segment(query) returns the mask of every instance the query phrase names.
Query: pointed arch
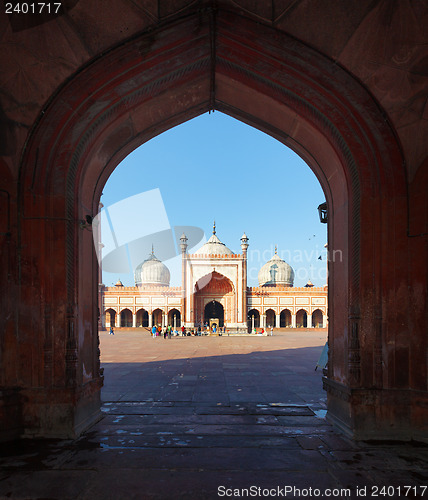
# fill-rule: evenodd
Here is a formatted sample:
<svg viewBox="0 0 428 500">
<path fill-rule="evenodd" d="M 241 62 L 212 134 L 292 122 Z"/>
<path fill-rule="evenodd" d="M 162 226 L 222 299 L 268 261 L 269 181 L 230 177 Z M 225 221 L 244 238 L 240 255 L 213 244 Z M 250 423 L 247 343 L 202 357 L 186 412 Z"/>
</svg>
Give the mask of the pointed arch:
<svg viewBox="0 0 428 500">
<path fill-rule="evenodd" d="M 330 417 L 345 430 L 358 426 L 351 410 L 354 403 L 348 392 L 374 386 L 378 391 L 393 389 L 393 375 L 383 376 L 383 367 L 394 370 L 396 318 L 401 307 L 399 290 L 406 289 L 407 275 L 401 259 L 406 255 L 406 183 L 400 146 L 382 108 L 358 81 L 337 64 L 289 35 L 219 8 L 214 24 L 208 14 L 191 13 L 133 38 L 106 52 L 76 73 L 51 98 L 30 133 L 22 159 L 19 174 L 17 237 L 20 243 L 20 264 L 35 262 L 26 283 L 40 282 L 40 307 L 34 307 L 30 323 L 27 319 L 27 304 L 21 305 L 19 328 L 27 335 L 43 339 L 47 320 L 56 326 L 59 363 L 63 368 L 64 390 L 71 392 L 82 385 L 83 359 L 90 381 L 80 395 L 85 410 L 67 431 L 70 435 L 98 418 L 101 379 L 97 346 L 92 337 L 97 334 L 97 264 L 90 231 L 83 231 L 78 222 L 97 213 L 102 187 L 118 163 L 136 147 L 164 131 L 202 113 L 216 108 L 265 132 L 296 151 L 310 165 L 324 189 L 329 215 L 328 237 L 330 249 L 340 249 L 342 260 L 329 263 L 329 373 L 324 385 L 329 392 Z M 40 413 L 39 433 L 75 409 L 52 405 Z M 22 296 L 32 296 L 31 285 L 21 285 Z M 53 314 L 45 315 L 44 303 L 51 304 Z M 34 219 L 38 219 L 38 240 L 34 239 Z M 399 340 L 396 348 L 408 357 Z M 28 405 L 32 400 L 32 388 L 28 388 Z M 359 344 L 361 336 L 371 341 Z M 412 367 L 407 363 L 407 381 Z M 391 292 L 384 301 L 385 289 Z M 390 253 L 391 244 L 398 250 Z"/>
</svg>

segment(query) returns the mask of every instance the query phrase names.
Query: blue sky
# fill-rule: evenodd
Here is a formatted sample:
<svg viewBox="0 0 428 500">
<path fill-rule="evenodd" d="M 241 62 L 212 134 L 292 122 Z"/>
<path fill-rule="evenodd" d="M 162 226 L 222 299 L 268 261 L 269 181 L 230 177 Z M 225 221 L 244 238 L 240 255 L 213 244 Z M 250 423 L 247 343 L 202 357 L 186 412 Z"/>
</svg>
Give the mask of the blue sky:
<svg viewBox="0 0 428 500">
<path fill-rule="evenodd" d="M 214 218 L 216 222 L 217 237 L 236 253 L 241 253 L 240 240 L 244 230 L 249 238 L 248 259 L 248 286 L 257 286 L 257 271 L 273 255 L 275 244 L 280 256 L 292 266 L 295 272 L 295 286 L 303 286 L 309 278 L 317 287 L 326 284 L 326 225 L 319 222 L 317 206 L 325 200 L 320 184 L 307 164 L 290 149 L 269 136 L 220 112 L 202 115 L 178 126 L 152 139 L 135 150 L 119 164 L 106 183 L 101 200 L 109 212 L 114 213 L 114 207 L 121 207 L 129 234 L 120 243 L 144 233 L 146 245 L 137 256 L 133 254 L 128 266 L 122 267 L 119 272 L 103 272 L 103 283 L 110 287 L 119 277 L 126 286 L 134 286 L 134 281 L 131 267 L 148 257 L 150 235 L 155 229 L 167 231 L 169 227 L 189 226 L 202 229 L 207 240 L 211 236 Z M 171 271 L 171 286 L 180 286 L 180 258 L 172 255 L 180 252 L 172 240 L 169 244 L 172 250 L 163 255 L 162 259 Z M 153 238 L 158 243 L 153 252 L 158 256 L 162 254 L 158 239 Z M 108 240 L 108 236 L 103 224 L 103 240 Z"/>
</svg>

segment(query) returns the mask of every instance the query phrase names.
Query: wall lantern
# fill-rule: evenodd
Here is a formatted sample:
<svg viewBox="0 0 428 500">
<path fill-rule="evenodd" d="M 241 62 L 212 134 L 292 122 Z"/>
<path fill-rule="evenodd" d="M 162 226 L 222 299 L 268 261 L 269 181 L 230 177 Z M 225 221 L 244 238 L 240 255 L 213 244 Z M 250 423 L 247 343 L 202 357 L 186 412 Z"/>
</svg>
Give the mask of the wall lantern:
<svg viewBox="0 0 428 500">
<path fill-rule="evenodd" d="M 318 206 L 318 211 L 321 224 L 322 223 L 327 223 L 328 221 L 328 216 L 327 203 L 325 202 Z"/>
</svg>

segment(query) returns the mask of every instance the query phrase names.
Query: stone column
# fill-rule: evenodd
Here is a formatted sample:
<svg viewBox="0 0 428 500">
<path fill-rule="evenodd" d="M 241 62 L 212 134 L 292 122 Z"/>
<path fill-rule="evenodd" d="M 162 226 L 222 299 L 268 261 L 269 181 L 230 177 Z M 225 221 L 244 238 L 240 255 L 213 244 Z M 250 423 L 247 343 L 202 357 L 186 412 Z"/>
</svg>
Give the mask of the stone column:
<svg viewBox="0 0 428 500">
<path fill-rule="evenodd" d="M 132 320 L 133 324 L 132 325 L 134 329 L 137 325 L 137 313 L 134 313 L 133 316 Z"/>
<path fill-rule="evenodd" d="M 150 330 L 153 326 L 153 319 L 152 312 L 148 312 L 149 326 Z"/>
<path fill-rule="evenodd" d="M 278 328 L 280 327 L 280 314 L 276 314 L 275 316 L 276 318 L 275 323 L 275 327 Z"/>
<path fill-rule="evenodd" d="M 291 314 L 291 326 L 292 328 L 296 328 L 296 314 Z"/>
<path fill-rule="evenodd" d="M 116 327 L 121 327 L 121 316 L 119 311 L 116 315 Z"/>
<path fill-rule="evenodd" d="M 327 314 L 323 313 L 323 320 L 322 325 L 323 323 L 323 328 L 326 328 L 327 326 Z"/>
<path fill-rule="evenodd" d="M 312 322 L 312 315 L 313 314 L 307 313 L 307 328 L 311 328 L 313 327 Z"/>
</svg>

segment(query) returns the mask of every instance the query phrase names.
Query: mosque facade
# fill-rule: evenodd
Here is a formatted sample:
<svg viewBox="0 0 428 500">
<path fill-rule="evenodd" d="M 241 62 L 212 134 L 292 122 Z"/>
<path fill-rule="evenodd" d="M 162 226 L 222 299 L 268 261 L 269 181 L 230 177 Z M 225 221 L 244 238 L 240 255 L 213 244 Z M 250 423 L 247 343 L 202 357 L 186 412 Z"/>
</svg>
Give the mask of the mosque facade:
<svg viewBox="0 0 428 500">
<path fill-rule="evenodd" d="M 327 324 L 327 286 L 316 287 L 310 282 L 304 287 L 294 287 L 294 272 L 291 266 L 279 257 L 276 250 L 272 258 L 261 267 L 258 274 L 259 287 L 247 287 L 247 252 L 249 240 L 245 233 L 241 238 L 241 254 L 236 254 L 218 238 L 214 223 L 213 232 L 209 240 L 196 252 L 189 255 L 186 234 L 181 235 L 180 241 L 182 264 L 181 287 L 170 287 L 170 272 L 166 265 L 156 257 L 154 251 L 134 270 L 135 287 L 124 287 L 120 280 L 112 287 L 101 286 L 101 327 L 132 328 L 170 325 L 177 329 L 183 326 L 187 329 L 206 326 L 211 330 L 219 327 L 231 333 L 235 333 L 274 328 L 325 328 Z"/>
</svg>

